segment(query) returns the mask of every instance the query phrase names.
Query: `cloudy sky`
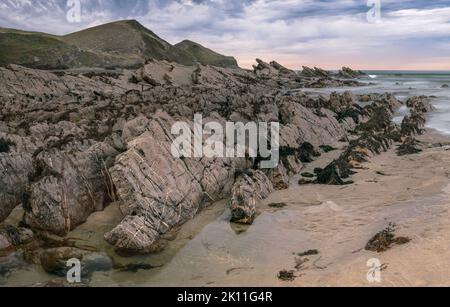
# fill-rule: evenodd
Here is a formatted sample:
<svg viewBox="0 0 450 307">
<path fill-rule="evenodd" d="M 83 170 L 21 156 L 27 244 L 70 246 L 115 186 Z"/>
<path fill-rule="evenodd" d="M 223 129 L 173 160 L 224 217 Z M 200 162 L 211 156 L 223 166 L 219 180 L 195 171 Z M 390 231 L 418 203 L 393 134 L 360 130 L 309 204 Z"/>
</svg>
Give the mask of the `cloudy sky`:
<svg viewBox="0 0 450 307">
<path fill-rule="evenodd" d="M 81 5 L 81 22 L 68 22 L 67 13 L 74 0 L 0 0 L 0 27 L 16 28 L 64 35 L 87 27 L 121 19 L 136 19 L 172 44 L 185 39 L 191 39 L 222 53 L 235 56 L 242 67 L 251 67 L 257 57 L 268 61 L 275 60 L 292 68 L 300 68 L 304 65 L 333 69 L 346 65 L 361 69 L 405 69 L 450 70 L 450 0 L 278 0 L 89 0 L 79 0 Z M 368 6 L 368 2 L 374 3 L 381 2 L 381 19 L 374 18 L 377 6 Z"/>
</svg>

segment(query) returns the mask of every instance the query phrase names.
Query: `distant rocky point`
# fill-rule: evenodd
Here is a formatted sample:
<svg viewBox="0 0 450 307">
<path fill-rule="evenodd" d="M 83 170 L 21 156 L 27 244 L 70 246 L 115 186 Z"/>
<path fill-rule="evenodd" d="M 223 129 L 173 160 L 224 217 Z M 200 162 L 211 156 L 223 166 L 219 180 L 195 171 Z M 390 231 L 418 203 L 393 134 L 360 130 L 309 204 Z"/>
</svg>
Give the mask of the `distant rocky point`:
<svg viewBox="0 0 450 307">
<path fill-rule="evenodd" d="M 361 71 L 352 69 L 347 67 L 344 67 L 336 73 L 335 72 L 327 71 L 323 69 L 317 67 L 311 68 L 304 65 L 300 74 L 304 77 L 311 78 L 321 78 L 330 79 L 333 77 L 344 79 L 356 79 L 365 77 L 369 76 L 367 74 Z"/>
</svg>

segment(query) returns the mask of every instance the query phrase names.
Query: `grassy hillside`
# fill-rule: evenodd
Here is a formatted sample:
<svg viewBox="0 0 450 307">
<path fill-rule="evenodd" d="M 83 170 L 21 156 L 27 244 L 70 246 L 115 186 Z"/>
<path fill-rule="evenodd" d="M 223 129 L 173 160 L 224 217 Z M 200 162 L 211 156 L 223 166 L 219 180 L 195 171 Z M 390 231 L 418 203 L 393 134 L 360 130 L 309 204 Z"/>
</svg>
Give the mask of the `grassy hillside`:
<svg viewBox="0 0 450 307">
<path fill-rule="evenodd" d="M 38 34 L 0 33 L 0 64 L 3 65 L 11 63 L 16 63 L 35 68 L 64 68 L 68 66 L 70 59 L 77 55 L 78 51 L 75 47 L 70 46 L 56 39 L 42 36 Z"/>
<path fill-rule="evenodd" d="M 228 56 L 224 56 L 215 52 L 214 51 L 203 46 L 199 44 L 188 40 L 184 40 L 174 46 L 186 51 L 194 56 L 199 63 L 211 65 L 221 67 L 238 67 L 236 59 L 232 57 Z"/>
<path fill-rule="evenodd" d="M 167 60 L 189 65 L 194 64 L 195 60 L 192 56 L 185 52 L 174 47 L 134 20 L 128 21 L 122 21 L 111 23 L 88 29 L 62 37 L 62 40 L 67 43 L 78 47 L 81 49 L 101 54 L 118 57 L 118 65 L 142 64 L 147 59 Z"/>
<path fill-rule="evenodd" d="M 111 23 L 91 28 L 64 36 L 56 36 L 48 34 L 35 32 L 29 32 L 11 29 L 0 29 L 0 65 L 17 64 L 33 68 L 50 69 L 59 69 L 89 67 L 116 68 L 134 67 L 142 64 L 149 59 L 166 60 L 186 65 L 192 65 L 199 63 L 227 67 L 238 67 L 234 58 L 223 56 L 198 44 L 186 41 L 174 46 L 159 37 L 136 21 L 132 20 L 125 20 Z"/>
</svg>

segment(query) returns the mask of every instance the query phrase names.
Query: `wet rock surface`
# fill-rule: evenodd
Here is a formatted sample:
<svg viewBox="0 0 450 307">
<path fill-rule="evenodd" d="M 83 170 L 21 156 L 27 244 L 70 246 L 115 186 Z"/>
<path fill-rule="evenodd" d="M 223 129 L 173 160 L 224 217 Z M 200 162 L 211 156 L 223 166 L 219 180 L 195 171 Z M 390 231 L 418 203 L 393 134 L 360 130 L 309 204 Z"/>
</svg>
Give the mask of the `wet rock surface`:
<svg viewBox="0 0 450 307">
<path fill-rule="evenodd" d="M 43 251 L 40 256 L 40 262 L 44 270 L 48 273 L 59 276 L 64 277 L 67 275 L 68 270 L 70 270 L 72 266 L 68 266 L 68 261 L 75 259 L 80 261 L 82 278 L 87 278 L 94 272 L 105 271 L 109 271 L 113 269 L 113 264 L 111 259 L 106 255 L 102 253 L 95 253 L 75 248 L 67 247 L 61 247 L 57 248 L 53 248 Z"/>
<path fill-rule="evenodd" d="M 25 228 L 18 228 L 8 225 L 0 227 L 0 251 L 6 251 L 11 249 L 28 243 L 33 240 L 34 236 L 33 232 L 29 229 Z"/>
<path fill-rule="evenodd" d="M 0 277 L 4 277 L 9 275 L 18 270 L 22 269 L 27 268 L 28 264 L 25 260 L 23 256 L 23 253 L 19 252 L 15 252 L 8 255 L 0 257 Z"/>
<path fill-rule="evenodd" d="M 358 119 L 359 124 L 355 127 L 353 138 L 349 143 L 349 145 L 339 158 L 335 160 L 322 170 L 316 172 L 317 177 L 314 183 L 320 184 L 339 185 L 352 184 L 352 180 L 347 180 L 351 175 L 355 173 L 354 168 L 361 167 L 361 163 L 365 162 L 373 155 L 379 154 L 387 150 L 395 143 L 400 143 L 398 150 L 399 155 L 411 154 L 420 152 L 422 150 L 418 146 L 418 142 L 410 136 L 421 133 L 426 121 L 425 117 L 426 113 L 431 111 L 432 107 L 427 97 L 412 97 L 405 103 L 411 110 L 411 116 L 406 116 L 400 126 L 392 122 L 393 113 L 403 104 L 392 95 L 386 94 L 384 95 L 370 95 L 367 100 L 375 99 L 372 103 L 363 108 L 357 109 Z M 303 180 L 302 184 L 311 182 Z"/>
<path fill-rule="evenodd" d="M 415 154 L 422 152 L 421 146 L 420 142 L 415 139 L 411 137 L 407 137 L 404 141 L 397 149 L 397 154 L 400 156 Z"/>
</svg>

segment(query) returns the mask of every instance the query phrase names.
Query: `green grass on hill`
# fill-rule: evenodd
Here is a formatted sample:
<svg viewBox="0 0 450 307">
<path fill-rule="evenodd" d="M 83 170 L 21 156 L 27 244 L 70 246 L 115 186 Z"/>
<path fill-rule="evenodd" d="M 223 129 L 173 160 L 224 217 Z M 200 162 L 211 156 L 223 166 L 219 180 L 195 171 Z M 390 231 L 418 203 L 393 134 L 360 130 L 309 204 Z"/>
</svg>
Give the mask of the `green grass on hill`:
<svg viewBox="0 0 450 307">
<path fill-rule="evenodd" d="M 236 59 L 224 56 L 193 42 L 186 41 L 174 46 L 159 37 L 136 21 L 132 20 L 125 20 L 106 24 L 84 30 L 64 36 L 56 36 L 43 33 L 22 31 L 11 29 L 0 29 L 0 65 L 17 64 L 33 68 L 48 69 L 59 69 L 93 67 L 108 68 L 120 68 L 135 67 L 142 64 L 148 59 L 165 60 L 186 65 L 192 65 L 199 63 L 225 67 L 237 67 Z"/>
<path fill-rule="evenodd" d="M 236 59 L 232 57 L 228 56 L 224 56 L 215 52 L 214 51 L 203 46 L 199 44 L 188 40 L 185 40 L 175 45 L 175 46 L 188 52 L 194 56 L 199 63 L 211 65 L 221 67 L 238 67 Z"/>
</svg>

